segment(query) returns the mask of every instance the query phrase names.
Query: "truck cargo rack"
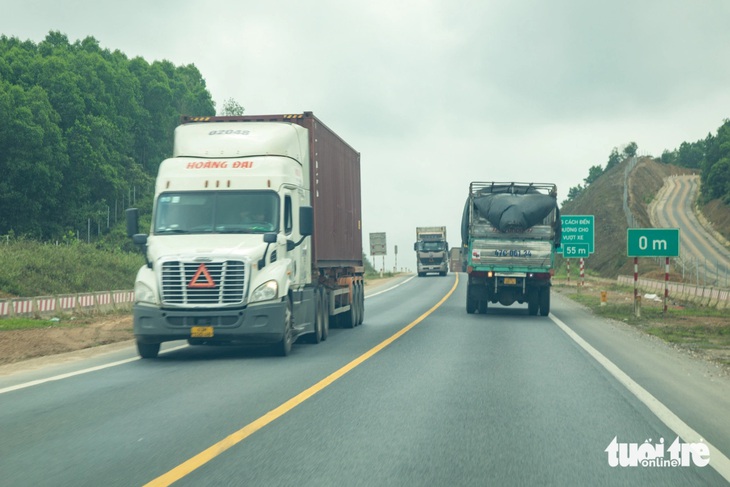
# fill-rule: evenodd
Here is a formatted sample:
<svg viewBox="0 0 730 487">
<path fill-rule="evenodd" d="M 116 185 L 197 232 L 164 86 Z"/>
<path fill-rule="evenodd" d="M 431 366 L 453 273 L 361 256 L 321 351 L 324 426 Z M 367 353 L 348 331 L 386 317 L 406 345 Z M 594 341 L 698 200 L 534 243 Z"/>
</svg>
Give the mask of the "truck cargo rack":
<svg viewBox="0 0 730 487">
<path fill-rule="evenodd" d="M 557 185 L 550 183 L 533 183 L 511 182 L 472 182 L 470 185 L 470 193 L 473 197 L 485 194 L 500 193 L 518 194 L 539 193 L 550 195 L 557 195 Z"/>
</svg>

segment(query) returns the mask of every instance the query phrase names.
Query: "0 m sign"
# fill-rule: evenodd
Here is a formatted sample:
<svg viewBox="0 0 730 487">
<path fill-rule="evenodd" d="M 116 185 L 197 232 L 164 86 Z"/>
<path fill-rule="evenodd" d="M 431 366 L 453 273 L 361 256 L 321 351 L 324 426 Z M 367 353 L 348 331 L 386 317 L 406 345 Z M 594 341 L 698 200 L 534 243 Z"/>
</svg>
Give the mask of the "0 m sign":
<svg viewBox="0 0 730 487">
<path fill-rule="evenodd" d="M 627 229 L 627 253 L 628 257 L 679 257 L 679 229 L 673 228 L 636 228 L 634 229 Z"/>
</svg>

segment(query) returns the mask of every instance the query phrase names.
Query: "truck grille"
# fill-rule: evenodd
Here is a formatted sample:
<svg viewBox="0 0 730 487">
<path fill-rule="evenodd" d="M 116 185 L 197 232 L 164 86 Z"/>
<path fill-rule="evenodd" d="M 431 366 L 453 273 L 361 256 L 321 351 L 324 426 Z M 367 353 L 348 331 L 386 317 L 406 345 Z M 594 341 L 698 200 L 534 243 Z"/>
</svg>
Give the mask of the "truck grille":
<svg viewBox="0 0 730 487">
<path fill-rule="evenodd" d="M 189 305 L 218 305 L 242 303 L 245 295 L 245 262 L 231 260 L 219 262 L 191 262 L 169 261 L 162 264 L 162 296 L 164 304 Z"/>
<path fill-rule="evenodd" d="M 443 258 L 441 257 L 426 257 L 420 259 L 422 265 L 439 265 L 443 262 Z"/>
</svg>

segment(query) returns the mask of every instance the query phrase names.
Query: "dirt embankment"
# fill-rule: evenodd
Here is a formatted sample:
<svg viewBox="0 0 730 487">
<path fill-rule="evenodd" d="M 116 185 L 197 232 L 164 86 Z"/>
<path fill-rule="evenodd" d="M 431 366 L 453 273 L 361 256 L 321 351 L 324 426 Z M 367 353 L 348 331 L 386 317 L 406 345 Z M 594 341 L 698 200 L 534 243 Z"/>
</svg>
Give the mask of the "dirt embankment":
<svg viewBox="0 0 730 487">
<path fill-rule="evenodd" d="M 694 173 L 691 169 L 660 163 L 650 157 L 640 159 L 628 176 L 628 189 L 625 185 L 629 159 L 615 166 L 603 174 L 572 201 L 566 202 L 561 209 L 562 215 L 595 215 L 595 251 L 585 263 L 588 268 L 606 278 L 614 278 L 619 275 L 631 275 L 633 271 L 633 261 L 626 256 L 627 209 L 631 212 L 636 227 L 650 227 L 649 206 L 663 186 L 665 178 L 674 175 L 681 175 Z M 713 229 L 730 240 L 730 207 L 718 201 L 713 201 L 699 208 L 706 221 L 711 221 Z M 640 265 L 640 269 L 651 269 L 652 265 Z M 627 206 L 623 205 L 625 195 Z"/>
</svg>

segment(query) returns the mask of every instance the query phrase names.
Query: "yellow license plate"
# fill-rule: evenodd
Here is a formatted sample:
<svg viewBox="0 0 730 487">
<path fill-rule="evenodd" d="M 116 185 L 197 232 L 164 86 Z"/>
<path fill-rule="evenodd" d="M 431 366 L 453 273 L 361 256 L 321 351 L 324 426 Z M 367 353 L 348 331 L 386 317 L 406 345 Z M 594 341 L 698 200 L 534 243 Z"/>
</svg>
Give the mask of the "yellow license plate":
<svg viewBox="0 0 730 487">
<path fill-rule="evenodd" d="M 213 327 L 209 326 L 192 326 L 191 329 L 191 338 L 208 338 L 214 336 L 214 331 Z"/>
<path fill-rule="evenodd" d="M 515 278 L 504 278 L 504 284 L 507 285 L 516 285 L 517 283 L 517 279 Z"/>
</svg>

